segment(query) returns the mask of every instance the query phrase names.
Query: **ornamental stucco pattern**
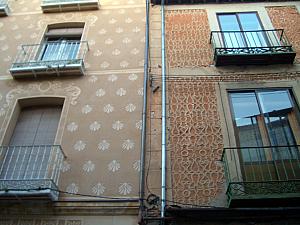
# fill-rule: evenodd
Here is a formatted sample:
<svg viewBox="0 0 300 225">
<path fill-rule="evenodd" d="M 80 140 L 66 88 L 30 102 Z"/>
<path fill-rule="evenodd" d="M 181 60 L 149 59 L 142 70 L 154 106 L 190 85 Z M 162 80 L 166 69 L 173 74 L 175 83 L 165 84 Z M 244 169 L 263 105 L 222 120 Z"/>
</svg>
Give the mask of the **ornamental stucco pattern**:
<svg viewBox="0 0 300 225">
<path fill-rule="evenodd" d="M 296 62 L 300 63 L 300 35 L 299 37 L 300 29 L 300 15 L 296 7 L 294 6 L 277 7 L 273 6 L 275 7 L 268 7 L 266 8 L 269 16 L 273 24 L 274 28 L 280 29 L 284 29 L 285 33 L 286 34 L 288 39 L 291 43 L 293 47 L 296 52 Z"/>
<path fill-rule="evenodd" d="M 143 8 L 136 7 L 136 8 L 103 9 L 97 13 L 85 12 L 75 12 L 51 14 L 32 14 L 24 15 L 22 20 L 15 17 L 9 17 L 1 18 L 0 25 L 0 52 L 2 56 L 0 60 L 0 75 L 8 75 L 10 67 L 18 51 L 22 45 L 35 44 L 39 44 L 41 41 L 48 24 L 67 22 L 85 22 L 85 28 L 83 34 L 82 41 L 88 41 L 90 49 L 85 59 L 85 66 L 88 71 L 122 70 L 131 69 L 142 68 L 144 63 L 143 59 L 144 43 L 145 42 L 144 31 L 145 17 Z"/>
<path fill-rule="evenodd" d="M 183 79 L 176 82 L 171 82 L 168 84 L 170 107 L 170 132 L 169 136 L 170 140 L 169 148 L 171 153 L 172 189 L 173 200 L 175 201 L 198 205 L 209 205 L 223 190 L 224 175 L 221 163 L 218 162 L 221 157 L 223 146 L 223 141 L 217 107 L 217 101 L 216 94 L 213 82 L 205 82 Z"/>
<path fill-rule="evenodd" d="M 75 194 L 84 194 L 96 196 L 107 196 L 134 197 L 138 196 L 138 182 L 140 167 L 140 137 L 142 125 L 141 121 L 143 93 L 143 72 L 145 16 L 144 1 L 140 0 L 102 0 L 100 10 L 76 12 L 42 14 L 40 6 L 40 1 L 34 0 L 29 4 L 22 0 L 10 2 L 11 15 L 0 19 L 0 135 L 3 136 L 15 103 L 19 98 L 44 97 L 64 97 L 65 101 L 58 130 L 59 134 L 56 138 L 56 143 L 61 145 L 67 157 L 61 168 L 59 189 Z M 82 40 L 89 42 L 89 49 L 85 59 L 86 75 L 81 77 L 63 77 L 39 79 L 14 80 L 10 77 L 9 70 L 21 45 L 40 43 L 48 25 L 63 22 L 85 22 Z M 79 196 L 63 194 L 59 197 L 66 197 L 79 198 Z M 79 224 L 75 222 L 66 221 L 61 224 Z M 48 221 L 41 224 L 52 224 Z M 52 223 L 58 224 L 59 220 Z"/>
<path fill-rule="evenodd" d="M 178 68 L 191 67 L 207 66 L 212 64 L 212 51 L 210 45 L 209 46 L 210 30 L 206 10 L 171 10 L 166 12 L 166 42 L 168 61 L 168 65 L 171 67 L 180 67 Z"/>
</svg>

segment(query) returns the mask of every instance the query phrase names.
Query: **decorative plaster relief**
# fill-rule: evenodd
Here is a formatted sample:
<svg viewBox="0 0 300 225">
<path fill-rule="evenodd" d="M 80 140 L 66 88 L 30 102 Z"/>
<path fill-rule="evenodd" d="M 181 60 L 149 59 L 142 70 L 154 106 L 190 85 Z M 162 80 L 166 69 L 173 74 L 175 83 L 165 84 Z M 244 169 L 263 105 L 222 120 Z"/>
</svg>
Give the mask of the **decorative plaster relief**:
<svg viewBox="0 0 300 225">
<path fill-rule="evenodd" d="M 80 140 L 76 142 L 73 147 L 76 151 L 83 151 L 85 149 L 86 145 L 86 143 L 81 140 Z"/>
<path fill-rule="evenodd" d="M 118 76 L 114 74 L 111 74 L 110 76 L 109 74 L 108 81 L 115 82 L 118 78 Z"/>
<path fill-rule="evenodd" d="M 81 92 L 80 88 L 71 83 L 66 86 L 64 86 L 62 82 L 56 81 L 45 81 L 41 82 L 32 82 L 27 84 L 19 85 L 14 88 L 13 88 L 6 94 L 5 98 L 5 102 L 3 105 L 2 110 L 2 114 L 5 114 L 8 108 L 14 103 L 16 99 L 21 98 L 35 96 L 35 97 L 40 96 L 40 97 L 53 95 L 54 96 L 65 96 L 68 98 L 66 99 L 70 101 L 70 104 L 75 105 L 77 104 L 77 100 Z"/>
<path fill-rule="evenodd" d="M 93 172 L 95 169 L 95 165 L 92 161 L 88 160 L 90 161 L 86 161 L 83 166 L 83 170 L 88 173 L 91 172 Z"/>
<path fill-rule="evenodd" d="M 92 131 L 94 131 L 94 132 L 99 130 L 101 128 L 101 124 L 99 122 L 95 121 L 89 125 L 89 129 Z"/>
<path fill-rule="evenodd" d="M 130 74 L 128 77 L 128 78 L 130 81 L 134 81 L 137 80 L 138 76 L 137 75 L 133 73 L 134 74 Z"/>
<path fill-rule="evenodd" d="M 102 140 L 98 145 L 98 149 L 102 151 L 105 151 L 109 149 L 110 145 L 110 143 L 105 140 Z"/>
<path fill-rule="evenodd" d="M 92 193 L 98 196 L 104 194 L 106 188 L 105 187 L 102 183 L 101 184 L 100 182 L 96 184 L 92 189 Z"/>
<path fill-rule="evenodd" d="M 99 97 L 101 97 L 105 95 L 106 93 L 104 89 L 98 89 L 96 92 L 96 96 Z"/>
<path fill-rule="evenodd" d="M 123 88 L 119 88 L 116 92 L 117 95 L 121 97 L 121 96 L 125 96 L 127 91 Z"/>
<path fill-rule="evenodd" d="M 143 96 L 143 88 L 139 88 L 138 91 L 138 95 Z"/>
<path fill-rule="evenodd" d="M 69 132 L 73 132 L 78 130 L 78 125 L 74 122 L 72 122 L 67 125 L 67 129 Z"/>
<path fill-rule="evenodd" d="M 66 161 L 64 161 L 62 165 L 61 170 L 63 173 L 69 171 L 71 169 L 71 165 Z"/>
<path fill-rule="evenodd" d="M 88 80 L 90 83 L 95 83 L 98 79 L 98 77 L 93 75 L 94 76 L 90 76 Z"/>
<path fill-rule="evenodd" d="M 141 168 L 141 164 L 140 160 L 136 160 L 133 164 L 133 169 L 139 172 Z"/>
<path fill-rule="evenodd" d="M 86 21 L 89 26 L 95 26 L 95 24 L 98 19 L 99 18 L 95 15 L 91 13 L 87 15 L 82 13 L 70 13 L 66 14 L 56 14 L 55 16 L 47 17 L 41 17 L 38 21 L 38 28 L 42 30 L 49 24 L 51 24 L 63 21 L 71 21 L 69 22 L 78 21 Z"/>
<path fill-rule="evenodd" d="M 125 110 L 128 112 L 134 112 L 136 108 L 136 106 L 134 104 L 130 103 L 125 107 Z"/>
<path fill-rule="evenodd" d="M 68 185 L 66 189 L 66 191 L 73 194 L 77 194 L 79 190 L 79 188 L 77 184 L 76 183 L 72 183 Z"/>
<path fill-rule="evenodd" d="M 83 114 L 87 114 L 91 112 L 93 108 L 89 105 L 84 105 L 86 106 L 83 106 L 81 111 Z"/>
<path fill-rule="evenodd" d="M 136 128 L 141 130 L 142 128 L 142 123 L 143 125 L 142 120 L 138 121 L 136 124 Z"/>
<path fill-rule="evenodd" d="M 121 185 L 120 183 L 119 189 L 119 193 L 123 195 L 127 195 L 131 193 L 132 189 L 132 186 L 128 183 L 122 183 Z"/>
<path fill-rule="evenodd" d="M 113 129 L 118 131 L 122 129 L 123 129 L 124 125 L 125 124 L 120 121 L 115 121 L 112 126 Z"/>
<path fill-rule="evenodd" d="M 104 106 L 103 111 L 108 114 L 114 111 L 114 107 L 110 104 L 108 104 Z"/>
<path fill-rule="evenodd" d="M 122 149 L 126 150 L 130 150 L 134 149 L 134 145 L 135 145 L 133 140 L 128 139 L 124 141 L 122 145 Z"/>
<path fill-rule="evenodd" d="M 99 30 L 98 33 L 98 34 L 103 35 L 107 33 L 107 30 L 103 28 Z"/>
<path fill-rule="evenodd" d="M 108 164 L 108 170 L 112 172 L 115 172 L 119 170 L 120 168 L 120 163 L 118 161 L 114 160 L 112 161 Z"/>
</svg>

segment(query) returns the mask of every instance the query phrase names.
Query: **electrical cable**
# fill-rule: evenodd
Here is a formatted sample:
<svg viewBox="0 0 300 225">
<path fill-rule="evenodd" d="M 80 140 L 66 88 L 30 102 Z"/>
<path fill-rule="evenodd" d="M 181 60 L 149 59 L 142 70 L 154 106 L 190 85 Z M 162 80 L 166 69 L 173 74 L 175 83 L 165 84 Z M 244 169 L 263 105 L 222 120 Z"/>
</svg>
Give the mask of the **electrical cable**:
<svg viewBox="0 0 300 225">
<path fill-rule="evenodd" d="M 91 194 L 74 193 L 70 192 L 52 188 L 31 188 L 29 189 L 0 189 L 0 191 L 4 192 L 15 191 L 27 191 L 29 192 L 34 191 L 38 191 L 49 190 L 57 192 L 64 194 L 74 195 L 75 196 L 88 197 L 95 198 L 112 200 L 135 201 L 142 200 L 147 201 L 147 199 L 131 198 L 124 198 L 108 196 L 90 195 Z M 173 203 L 181 205 L 191 206 L 201 208 L 221 208 L 223 207 L 210 206 L 206 205 L 202 205 L 186 203 L 181 202 L 177 201 L 167 200 L 167 199 L 164 201 L 171 203 Z M 158 202 L 162 202 L 160 198 Z"/>
</svg>

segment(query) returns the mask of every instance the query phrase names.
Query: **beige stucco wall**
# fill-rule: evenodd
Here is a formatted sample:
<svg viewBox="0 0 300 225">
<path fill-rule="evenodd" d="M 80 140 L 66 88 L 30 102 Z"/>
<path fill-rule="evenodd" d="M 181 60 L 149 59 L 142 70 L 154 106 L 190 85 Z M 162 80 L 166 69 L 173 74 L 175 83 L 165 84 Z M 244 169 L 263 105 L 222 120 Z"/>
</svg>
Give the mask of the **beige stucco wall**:
<svg viewBox="0 0 300 225">
<path fill-rule="evenodd" d="M 9 1 L 10 11 L 8 17 L 0 17 L 0 139 L 4 145 L 4 137 L 9 125 L 14 108 L 18 99 L 50 96 L 51 97 L 63 97 L 65 100 L 56 138 L 55 144 L 60 144 L 67 157 L 62 167 L 59 185 L 60 190 L 76 194 L 93 195 L 98 200 L 97 196 L 110 196 L 124 198 L 137 198 L 139 191 L 140 151 L 141 123 L 143 95 L 143 69 L 145 34 L 145 6 L 143 0 L 101 0 L 99 10 L 77 11 L 62 13 L 42 13 L 39 0 L 27 1 Z M 90 49 L 87 53 L 85 60 L 86 74 L 80 77 L 56 77 L 20 80 L 14 80 L 8 72 L 21 45 L 26 44 L 39 44 L 48 25 L 62 22 L 84 22 L 85 24 L 82 40 L 88 41 Z M 60 201 L 78 200 L 80 206 L 80 200 L 87 199 L 77 195 L 61 194 Z M 116 224 L 118 219 L 111 217 L 103 219 L 103 224 Z M 90 218 L 79 224 L 96 224 L 96 219 Z M 124 218 L 124 224 L 135 224 L 132 217 Z"/>
</svg>

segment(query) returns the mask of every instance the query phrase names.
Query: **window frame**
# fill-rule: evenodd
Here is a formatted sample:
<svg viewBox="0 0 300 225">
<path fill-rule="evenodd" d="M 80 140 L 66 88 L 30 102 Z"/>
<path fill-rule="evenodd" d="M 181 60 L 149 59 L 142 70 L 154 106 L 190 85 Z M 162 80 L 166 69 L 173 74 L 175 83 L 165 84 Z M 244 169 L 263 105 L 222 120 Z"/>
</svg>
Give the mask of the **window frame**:
<svg viewBox="0 0 300 225">
<path fill-rule="evenodd" d="M 291 104 L 293 111 L 289 116 L 287 113 L 287 120 L 291 134 L 291 138 L 294 143 L 290 145 L 291 144 L 284 144 L 284 145 L 293 147 L 300 144 L 300 139 L 299 141 L 300 133 L 300 128 L 299 107 L 296 103 L 291 88 L 281 88 L 257 88 L 238 90 L 240 89 L 230 90 L 227 91 L 227 97 L 229 100 L 231 117 L 236 141 L 237 145 L 235 146 L 239 148 L 244 147 L 255 147 L 257 146 L 242 146 L 240 141 L 238 128 L 235 117 L 234 107 L 231 95 L 229 94 L 234 93 L 254 93 L 255 98 L 259 111 L 259 120 L 257 120 L 257 127 L 261 140 L 261 146 L 256 147 L 270 146 L 282 146 L 280 145 L 273 145 L 270 131 L 268 129 L 268 125 L 265 120 L 267 118 L 264 114 L 261 101 L 259 98 L 259 93 L 277 91 L 287 91 L 289 100 Z M 259 154 L 264 153 L 262 158 L 255 159 L 251 159 L 251 155 L 250 158 L 250 160 L 239 154 L 240 161 L 251 164 L 256 162 L 257 160 L 268 161 L 285 160 L 289 159 L 294 159 L 295 155 L 291 153 L 290 154 L 285 154 L 278 158 L 278 153 L 272 153 L 275 155 L 268 155 L 267 151 L 258 150 Z M 295 121 L 298 125 L 293 126 L 292 120 L 298 120 Z M 250 152 L 248 152 L 250 156 Z"/>
<path fill-rule="evenodd" d="M 81 42 L 83 38 L 84 33 L 85 23 L 83 22 L 74 22 L 72 23 L 66 23 L 54 24 L 48 25 L 46 30 L 40 43 L 41 46 L 38 54 L 37 55 L 37 59 L 40 61 L 48 62 L 54 61 L 75 60 L 76 60 L 81 48 Z M 46 54 L 48 44 L 57 42 L 59 45 L 58 52 L 61 52 L 65 47 L 68 42 L 69 38 L 71 43 L 72 41 L 77 42 L 78 42 L 76 53 L 72 59 L 63 59 L 63 54 L 59 55 L 60 56 L 55 58 L 57 59 L 45 60 L 44 61 L 45 52 Z M 64 34 L 64 33 L 51 34 L 50 31 L 53 30 L 66 29 L 71 29 L 74 28 L 82 28 L 81 33 L 68 33 Z M 48 39 L 58 39 L 53 41 L 48 41 Z M 71 40 L 74 39 L 76 40 Z"/>
<path fill-rule="evenodd" d="M 294 99 L 294 102 L 300 111 L 300 84 L 295 81 L 288 81 L 276 82 L 268 81 L 266 82 L 219 82 L 216 86 L 218 109 L 221 125 L 222 134 L 223 138 L 223 143 L 225 148 L 236 147 L 238 146 L 234 131 L 234 119 L 231 113 L 232 111 L 229 97 L 228 92 L 232 91 L 234 92 L 252 90 L 266 90 L 290 89 Z M 300 138 L 295 142 L 300 143 Z"/>
<path fill-rule="evenodd" d="M 220 16 L 225 15 L 234 15 L 236 19 L 237 23 L 239 27 L 239 31 L 241 32 L 242 41 L 245 46 L 243 47 L 250 47 L 245 34 L 243 28 L 239 15 L 242 14 L 248 14 L 250 13 L 255 14 L 259 24 L 261 28 L 261 30 L 265 30 L 264 26 L 260 17 L 258 13 L 258 11 L 244 11 L 240 12 L 218 12 L 216 13 L 217 21 L 218 26 L 220 31 L 222 32 L 223 30 L 222 31 Z M 264 33 L 262 33 L 264 41 L 265 41 L 266 45 L 265 47 L 270 46 L 270 41 L 266 34 Z M 226 39 L 223 32 L 222 35 L 222 41 L 225 47 L 227 45 L 225 39 Z M 239 46 L 233 46 L 233 48 L 239 48 Z"/>
<path fill-rule="evenodd" d="M 267 90 L 289 89 L 293 96 L 294 100 L 294 104 L 300 108 L 300 83 L 296 81 L 261 81 L 255 82 L 252 81 L 248 82 L 218 82 L 216 85 L 217 105 L 221 124 L 221 130 L 223 138 L 223 143 L 224 149 L 236 149 L 238 145 L 238 141 L 236 138 L 234 129 L 235 127 L 233 122 L 234 118 L 231 112 L 231 106 L 229 97 L 228 92 L 233 91 L 244 91 L 256 89 Z M 234 165 L 238 165 L 235 172 L 232 173 L 231 181 L 239 181 L 239 182 L 244 180 L 245 171 L 243 167 L 247 165 L 247 162 L 243 164 L 240 155 L 235 151 L 233 159 L 237 160 Z M 300 143 L 300 137 L 295 135 L 296 143 Z M 250 162 L 249 166 L 257 164 L 254 162 Z M 268 157 L 266 162 L 270 160 Z"/>
<path fill-rule="evenodd" d="M 20 113 L 22 108 L 25 107 L 35 106 L 52 105 L 60 105 L 62 106 L 61 115 L 58 124 L 55 139 L 53 144 L 56 145 L 61 145 L 63 133 L 63 128 L 66 122 L 66 116 L 69 104 L 66 97 L 64 96 L 33 96 L 31 97 L 19 98 L 15 100 L 15 102 L 11 108 L 11 111 L 8 118 L 7 117 L 7 121 L 5 129 L 1 138 L 1 142 L 0 142 L 2 146 L 8 146 L 11 138 L 18 119 Z"/>
</svg>

